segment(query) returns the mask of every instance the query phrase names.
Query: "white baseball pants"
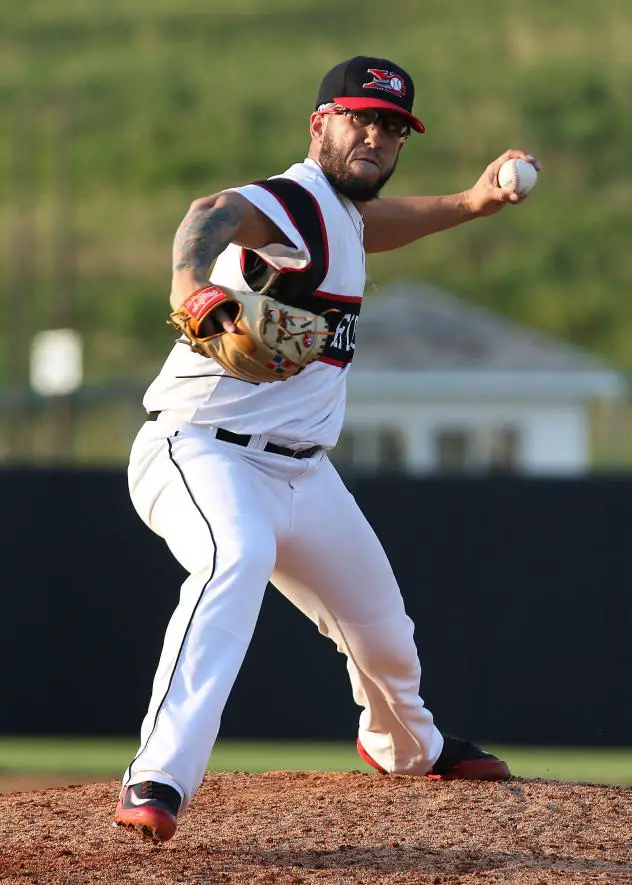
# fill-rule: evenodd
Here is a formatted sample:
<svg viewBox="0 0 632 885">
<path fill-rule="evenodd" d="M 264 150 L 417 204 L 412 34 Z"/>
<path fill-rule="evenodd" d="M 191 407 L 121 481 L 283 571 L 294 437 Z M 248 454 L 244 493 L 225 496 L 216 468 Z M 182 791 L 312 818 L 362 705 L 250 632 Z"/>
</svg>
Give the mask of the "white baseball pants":
<svg viewBox="0 0 632 885">
<path fill-rule="evenodd" d="M 254 437 L 248 448 L 214 439 L 213 431 L 162 415 L 156 423 L 146 423 L 138 433 L 130 456 L 129 483 L 133 504 L 146 524 L 163 539 L 189 575 L 181 588 L 180 599 L 167 628 L 147 714 L 142 724 L 139 751 L 124 776 L 124 785 L 150 779 L 176 787 L 186 805 L 200 784 L 219 729 L 221 715 L 252 637 L 265 590 L 269 580 L 345 653 L 354 699 L 361 708 L 359 738 L 366 751 L 385 771 L 424 775 L 440 755 L 443 740 L 419 694 L 420 670 L 411 621 L 406 615 L 401 594 L 381 544 L 324 452 L 303 460 L 261 451 L 266 440 Z"/>
</svg>

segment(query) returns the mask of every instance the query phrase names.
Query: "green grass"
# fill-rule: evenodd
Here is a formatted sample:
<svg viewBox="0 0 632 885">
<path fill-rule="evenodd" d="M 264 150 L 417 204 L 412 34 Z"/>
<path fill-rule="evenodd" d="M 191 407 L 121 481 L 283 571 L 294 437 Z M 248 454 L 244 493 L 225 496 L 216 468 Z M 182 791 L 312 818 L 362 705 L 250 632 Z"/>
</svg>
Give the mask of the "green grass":
<svg viewBox="0 0 632 885">
<path fill-rule="evenodd" d="M 388 192 L 443 193 L 468 187 L 489 161 L 508 146 L 525 146 L 543 159 L 542 182 L 525 207 L 400 250 L 370 257 L 369 272 L 376 285 L 396 277 L 423 278 L 632 368 L 632 252 L 628 247 L 632 179 L 628 173 L 632 136 L 629 89 L 632 72 L 632 6 L 628 0 L 596 4 L 587 0 L 532 0 L 531 4 L 486 0 L 401 0 L 387 16 L 378 2 L 320 0 L 138 0 L 133 5 L 123 0 L 2 0 L 0 14 L 0 115 L 9 122 L 0 131 L 0 220 L 15 244 L 19 230 L 32 231 L 21 248 L 36 253 L 36 262 L 7 247 L 0 263 L 8 280 L 18 273 L 33 314 L 49 322 L 55 293 L 59 292 L 59 218 L 75 219 L 76 321 L 86 340 L 86 378 L 95 383 L 123 374 L 152 377 L 171 344 L 164 324 L 172 237 L 192 197 L 275 173 L 306 153 L 308 117 L 320 78 L 329 66 L 356 53 L 386 54 L 410 69 L 417 83 L 416 108 L 428 127 L 425 137 L 409 141 Z M 71 171 L 75 206 L 67 211 L 59 192 Z"/>
<path fill-rule="evenodd" d="M 135 0 L 1 0 L 0 5 L 0 118 L 8 124 L 0 128 L 0 223 L 8 247 L 0 250 L 0 275 L 8 294 L 0 300 L 0 353 L 10 354 L 15 322 L 10 290 L 18 279 L 22 306 L 42 329 L 62 322 L 63 302 L 73 301 L 74 322 L 84 341 L 87 397 L 81 403 L 73 458 L 79 462 L 125 464 L 129 453 L 130 417 L 119 419 L 118 406 L 98 405 L 92 393 L 129 384 L 128 397 L 148 384 L 167 354 L 174 338 L 166 323 L 173 234 L 192 198 L 279 172 L 306 154 L 307 122 L 320 78 L 329 66 L 356 53 L 384 55 L 408 67 L 417 84 L 415 107 L 427 126 L 427 135 L 409 140 L 386 193 L 446 193 L 469 187 L 491 159 L 508 146 L 524 146 L 543 160 L 542 181 L 525 206 L 394 251 L 369 256 L 369 298 L 394 279 L 424 280 L 526 325 L 578 345 L 632 373 L 632 251 L 629 247 L 632 133 L 629 95 L 632 78 L 632 4 L 627 0 L 596 4 L 590 0 L 534 0 L 530 4 L 491 0 L 402 0 L 385 16 L 381 4 L 354 0 Z M 38 420 L 32 446 L 17 447 L 15 457 L 44 461 L 58 456 Z M 27 361 L 0 358 L 0 389 L 21 384 L 28 374 Z"/>
<path fill-rule="evenodd" d="M 508 761 L 513 774 L 523 777 L 571 781 L 584 781 L 596 783 L 632 784 L 632 748 L 606 748 L 526 747 L 518 746 L 496 747 L 489 746 L 489 749 L 499 754 Z"/>
<path fill-rule="evenodd" d="M 136 740 L 123 738 L 64 738 L 0 737 L 0 773 L 62 773 L 116 777 L 122 772 L 136 750 Z M 632 784 L 632 748 L 573 748 L 527 747 L 511 745 L 487 747 L 508 760 L 513 774 L 521 777 L 601 783 Z M 261 742 L 227 740 L 218 742 L 208 769 L 221 771 L 316 770 L 340 771 L 368 770 L 356 755 L 353 742 L 329 743 L 274 741 Z"/>
</svg>

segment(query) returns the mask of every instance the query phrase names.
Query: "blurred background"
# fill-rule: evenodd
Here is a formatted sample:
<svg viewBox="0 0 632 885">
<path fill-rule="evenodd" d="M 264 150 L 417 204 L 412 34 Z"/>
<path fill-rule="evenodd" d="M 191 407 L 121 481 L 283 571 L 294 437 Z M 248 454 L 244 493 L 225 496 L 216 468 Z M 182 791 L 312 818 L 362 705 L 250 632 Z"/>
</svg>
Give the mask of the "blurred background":
<svg viewBox="0 0 632 885">
<path fill-rule="evenodd" d="M 308 152 L 308 119 L 323 72 L 358 53 L 389 57 L 409 70 L 416 83 L 415 109 L 428 131 L 408 143 L 387 193 L 450 193 L 466 189 L 506 147 L 526 148 L 543 162 L 541 179 L 526 204 L 391 253 L 371 256 L 344 433 L 333 457 L 382 539 L 400 578 L 424 665 L 424 695 L 444 727 L 501 746 L 521 774 L 632 782 L 630 535 L 632 516 L 630 377 L 632 369 L 632 178 L 628 167 L 632 148 L 632 9 L 628 0 L 598 5 L 582 0 L 402 1 L 395 6 L 357 0 L 150 0 L 5 0 L 0 7 L 0 463 L 6 584 L 0 663 L 8 681 L 0 721 L 0 772 L 74 771 L 116 774 L 134 748 L 163 634 L 182 576 L 164 548 L 140 523 L 127 499 L 125 469 L 129 447 L 143 419 L 142 394 L 170 350 L 174 332 L 166 325 L 173 234 L 192 198 L 280 172 Z M 353 753 L 355 719 L 342 659 L 271 591 L 252 647 L 225 714 L 222 746 L 237 755 L 213 756 L 213 764 L 234 767 L 359 767 Z M 125 638 L 139 631 L 144 641 L 122 654 Z M 325 742 L 287 746 L 281 739 Z M 272 756 L 258 756 L 269 740 Z"/>
</svg>

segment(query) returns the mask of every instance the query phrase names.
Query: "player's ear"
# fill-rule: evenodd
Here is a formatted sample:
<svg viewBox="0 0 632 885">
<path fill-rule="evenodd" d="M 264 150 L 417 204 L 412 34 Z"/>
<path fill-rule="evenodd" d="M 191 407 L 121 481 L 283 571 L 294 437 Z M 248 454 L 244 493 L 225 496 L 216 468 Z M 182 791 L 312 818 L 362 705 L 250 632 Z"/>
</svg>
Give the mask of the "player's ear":
<svg viewBox="0 0 632 885">
<path fill-rule="evenodd" d="M 310 134 L 313 139 L 321 139 L 324 131 L 324 120 L 323 115 L 317 112 L 313 112 L 310 117 Z"/>
</svg>

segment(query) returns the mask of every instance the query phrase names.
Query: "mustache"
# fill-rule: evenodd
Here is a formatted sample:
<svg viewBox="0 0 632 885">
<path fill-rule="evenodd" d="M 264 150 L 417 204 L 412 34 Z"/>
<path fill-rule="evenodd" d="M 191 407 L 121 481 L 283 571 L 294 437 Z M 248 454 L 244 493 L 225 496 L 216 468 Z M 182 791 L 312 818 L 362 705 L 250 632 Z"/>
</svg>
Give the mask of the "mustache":
<svg viewBox="0 0 632 885">
<path fill-rule="evenodd" d="M 392 168 L 385 170 L 383 157 L 378 149 L 371 149 L 363 145 L 357 145 L 355 151 L 345 154 L 340 150 L 333 140 L 326 135 L 320 150 L 318 161 L 328 181 L 337 192 L 356 202 L 367 202 L 375 198 L 394 173 L 397 164 L 398 156 L 394 160 Z M 377 179 L 373 184 L 369 184 L 360 176 L 355 176 L 347 164 L 352 159 L 365 159 L 375 164 L 379 172 Z"/>
<path fill-rule="evenodd" d="M 368 152 L 364 151 L 358 152 L 351 152 L 350 160 L 361 160 L 373 163 L 375 165 L 381 168 L 382 164 L 382 158 L 377 151 Z"/>
</svg>

